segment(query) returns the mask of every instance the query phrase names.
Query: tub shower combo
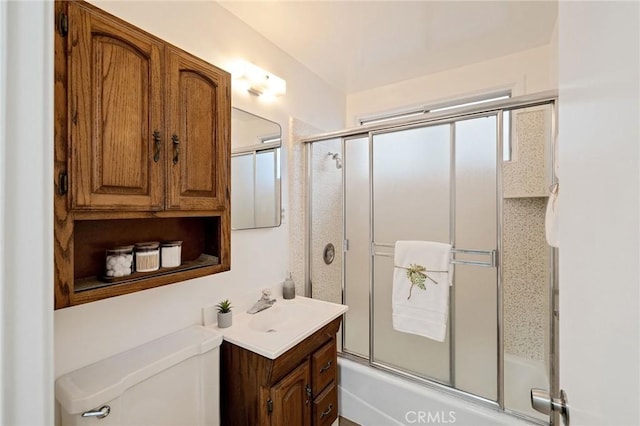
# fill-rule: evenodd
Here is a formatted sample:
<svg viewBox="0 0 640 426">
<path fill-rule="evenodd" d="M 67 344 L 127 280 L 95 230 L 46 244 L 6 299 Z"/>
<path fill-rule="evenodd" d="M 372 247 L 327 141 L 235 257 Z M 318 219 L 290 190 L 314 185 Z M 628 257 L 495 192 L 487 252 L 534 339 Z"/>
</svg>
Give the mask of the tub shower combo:
<svg viewBox="0 0 640 426">
<path fill-rule="evenodd" d="M 406 120 L 304 138 L 307 157 L 307 292 L 313 297 L 350 305 L 342 327 L 341 395 L 343 415 L 363 424 L 418 424 L 419 416 L 430 416 L 431 423 L 452 423 L 456 415 L 458 424 L 511 424 L 519 418 L 541 423 L 558 421 L 530 409 L 529 392 L 531 388 L 553 389 L 557 384 L 556 364 L 557 344 L 554 315 L 557 295 L 556 252 L 545 242 L 544 219 L 549 187 L 554 183 L 553 162 L 555 131 L 555 94 L 540 94 L 425 114 L 420 119 Z M 449 297 L 447 333 L 444 343 L 393 330 L 391 309 L 394 243 L 401 240 L 435 241 L 452 244 L 453 283 Z M 330 244 L 336 255 L 326 256 Z"/>
</svg>

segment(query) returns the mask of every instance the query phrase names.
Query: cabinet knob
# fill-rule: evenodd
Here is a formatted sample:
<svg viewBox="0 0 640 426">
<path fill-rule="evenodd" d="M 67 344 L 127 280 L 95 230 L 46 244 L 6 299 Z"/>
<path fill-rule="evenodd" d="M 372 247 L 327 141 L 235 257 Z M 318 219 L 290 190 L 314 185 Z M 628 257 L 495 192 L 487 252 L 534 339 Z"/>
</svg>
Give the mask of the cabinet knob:
<svg viewBox="0 0 640 426">
<path fill-rule="evenodd" d="M 173 133 L 172 138 L 172 140 L 174 151 L 173 163 L 174 165 L 178 163 L 179 159 L 179 143 L 180 143 L 177 135 Z"/>
</svg>

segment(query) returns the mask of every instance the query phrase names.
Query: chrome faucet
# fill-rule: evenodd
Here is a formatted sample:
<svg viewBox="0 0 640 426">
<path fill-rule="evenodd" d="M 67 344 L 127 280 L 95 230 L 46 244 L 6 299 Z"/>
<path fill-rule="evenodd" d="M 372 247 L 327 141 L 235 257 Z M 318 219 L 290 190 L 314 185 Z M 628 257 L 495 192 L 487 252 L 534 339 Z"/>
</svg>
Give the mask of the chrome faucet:
<svg viewBox="0 0 640 426">
<path fill-rule="evenodd" d="M 271 290 L 267 289 L 262 289 L 262 297 L 246 312 L 250 314 L 254 314 L 261 311 L 269 308 L 273 306 L 277 299 L 270 299 L 271 294 Z"/>
</svg>

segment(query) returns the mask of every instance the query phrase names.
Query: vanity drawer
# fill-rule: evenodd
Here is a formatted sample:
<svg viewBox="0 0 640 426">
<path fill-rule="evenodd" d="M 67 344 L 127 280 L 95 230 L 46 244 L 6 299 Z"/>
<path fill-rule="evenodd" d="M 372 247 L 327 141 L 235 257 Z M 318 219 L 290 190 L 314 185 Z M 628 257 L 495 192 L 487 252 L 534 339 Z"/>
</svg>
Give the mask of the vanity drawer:
<svg viewBox="0 0 640 426">
<path fill-rule="evenodd" d="M 331 383 L 336 377 L 337 350 L 335 338 L 312 354 L 311 360 L 313 395 L 317 395 Z"/>
<path fill-rule="evenodd" d="M 325 391 L 314 400 L 312 413 L 313 419 L 313 425 L 322 426 L 330 426 L 337 418 L 338 414 L 337 387 L 333 382 Z"/>
</svg>

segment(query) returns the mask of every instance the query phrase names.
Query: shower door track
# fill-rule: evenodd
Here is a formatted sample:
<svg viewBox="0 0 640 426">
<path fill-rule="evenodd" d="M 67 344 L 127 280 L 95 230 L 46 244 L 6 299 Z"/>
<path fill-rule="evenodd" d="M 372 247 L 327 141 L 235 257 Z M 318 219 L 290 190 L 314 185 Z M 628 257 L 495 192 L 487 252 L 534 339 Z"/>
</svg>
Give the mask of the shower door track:
<svg viewBox="0 0 640 426">
<path fill-rule="evenodd" d="M 500 111 L 506 111 L 528 107 L 534 107 L 556 102 L 558 97 L 557 91 L 553 90 L 530 95 L 524 95 L 502 100 L 493 101 L 477 105 L 455 108 L 444 111 L 432 112 L 426 113 L 421 117 L 417 119 L 415 117 L 401 120 L 391 123 L 365 125 L 338 131 L 329 132 L 302 138 L 300 140 L 303 144 L 307 144 L 330 139 L 343 138 L 361 135 L 364 136 L 372 132 L 390 130 L 394 130 L 400 127 L 404 128 L 408 126 L 417 126 L 438 121 L 447 122 L 456 121 L 462 118 L 472 118 L 477 114 L 491 115 L 496 114 Z"/>
</svg>

